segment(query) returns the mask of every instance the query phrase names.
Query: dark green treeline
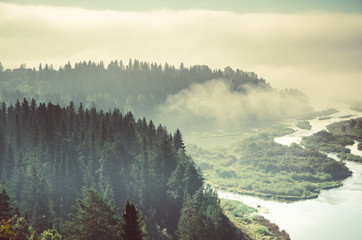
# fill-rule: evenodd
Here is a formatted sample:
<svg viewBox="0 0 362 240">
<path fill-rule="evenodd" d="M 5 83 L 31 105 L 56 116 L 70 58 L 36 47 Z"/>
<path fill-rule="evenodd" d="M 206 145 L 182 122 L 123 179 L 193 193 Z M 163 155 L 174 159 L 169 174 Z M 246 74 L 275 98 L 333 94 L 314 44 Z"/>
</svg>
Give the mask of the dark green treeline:
<svg viewBox="0 0 362 240">
<path fill-rule="evenodd" d="M 47 229 L 50 223 L 63 232 L 63 223 L 68 220 L 72 209 L 84 189 L 93 188 L 110 201 L 113 201 L 118 209 L 123 209 L 127 199 L 132 199 L 144 216 L 150 238 L 159 239 L 161 235 L 166 239 L 170 237 L 182 239 L 201 239 L 197 236 L 192 238 L 183 235 L 190 221 L 202 221 L 201 234 L 205 235 L 204 228 L 213 239 L 231 239 L 236 238 L 236 232 L 222 213 L 217 196 L 210 188 L 203 189 L 203 179 L 191 158 L 186 155 L 181 133 L 177 131 L 172 135 L 161 125 L 157 127 L 151 121 L 135 120 L 132 113 L 123 114 L 117 109 L 107 112 L 97 111 L 95 107 L 86 110 L 81 104 L 76 108 L 72 102 L 64 108 L 59 105 L 39 103 L 25 99 L 21 102 L 17 101 L 15 105 L 6 106 L 3 102 L 0 111 L 0 179 L 6 180 L 6 186 L 14 209 L 19 209 L 20 215 L 25 217 L 37 229 Z M 188 214 L 191 204 L 195 214 Z M 195 209 L 198 203 L 202 207 Z"/>
</svg>

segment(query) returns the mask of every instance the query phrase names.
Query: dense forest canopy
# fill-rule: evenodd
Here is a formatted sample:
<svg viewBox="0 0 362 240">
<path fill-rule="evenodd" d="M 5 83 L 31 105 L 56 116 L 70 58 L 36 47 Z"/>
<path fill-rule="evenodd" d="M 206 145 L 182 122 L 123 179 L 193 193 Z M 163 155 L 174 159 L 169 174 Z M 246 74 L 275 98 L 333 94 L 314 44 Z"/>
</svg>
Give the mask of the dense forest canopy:
<svg viewBox="0 0 362 240">
<path fill-rule="evenodd" d="M 24 98 L 22 102 L 16 101 L 15 105 L 7 105 L 3 101 L 0 111 L 0 179 L 5 181 L 13 209 L 17 209 L 17 214 L 27 219 L 36 230 L 46 229 L 51 224 L 62 232 L 69 232 L 65 221 L 70 220 L 69 213 L 73 212 L 71 206 L 76 205 L 76 199 L 80 197 L 85 189 L 93 189 L 101 195 L 86 191 L 86 197 L 114 202 L 116 209 L 122 209 L 128 199 L 132 199 L 144 216 L 148 234 L 153 239 L 185 238 L 188 226 L 185 222 L 194 221 L 195 226 L 201 226 L 192 239 L 200 239 L 206 234 L 214 239 L 235 238 L 239 234 L 222 213 L 216 193 L 210 188 L 203 188 L 203 179 L 193 160 L 185 153 L 181 132 L 177 130 L 174 134 L 169 134 L 164 126 L 155 126 L 152 121 L 147 122 L 145 118 L 136 120 L 130 112 L 123 114 L 117 109 L 105 112 L 94 107 L 87 109 L 81 104 L 76 108 L 72 102 L 65 107 L 55 104 L 36 103 L 33 98 L 30 102 Z M 103 205 L 111 212 L 113 208 L 104 203 Z M 86 202 L 86 198 L 80 206 L 83 210 Z"/>
</svg>

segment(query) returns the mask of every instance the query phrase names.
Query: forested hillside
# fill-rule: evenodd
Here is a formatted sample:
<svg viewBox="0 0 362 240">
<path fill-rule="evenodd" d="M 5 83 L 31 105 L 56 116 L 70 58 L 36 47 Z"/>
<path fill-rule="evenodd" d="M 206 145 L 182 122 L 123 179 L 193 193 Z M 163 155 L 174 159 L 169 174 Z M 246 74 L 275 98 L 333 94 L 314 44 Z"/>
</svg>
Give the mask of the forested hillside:
<svg viewBox="0 0 362 240">
<path fill-rule="evenodd" d="M 76 108 L 72 102 L 65 107 L 55 104 L 36 103 L 34 99 L 30 102 L 25 99 L 8 106 L 3 102 L 0 111 L 0 179 L 5 180 L 5 188 L 9 194 L 13 215 L 25 217 L 35 230 L 42 231 L 52 225 L 62 233 L 72 232 L 65 220 L 72 220 L 68 214 L 77 212 L 71 207 L 76 205 L 76 198 L 85 197 L 77 203 L 84 212 L 89 204 L 90 199 L 101 201 L 103 197 L 110 204 L 114 203 L 118 216 L 128 198 L 133 201 L 144 217 L 148 238 L 156 239 L 242 239 L 240 235 L 222 212 L 217 194 L 209 187 L 203 188 L 203 179 L 194 162 L 185 152 L 182 136 L 178 130 L 172 135 L 162 125 L 156 127 L 152 121 L 136 120 L 130 112 L 123 114 L 117 109 L 107 112 L 99 111 L 94 107 L 87 109 L 81 104 Z M 95 221 L 103 227 L 113 227 L 106 225 L 113 220 L 96 214 L 90 219 L 107 219 L 107 221 Z M 105 206 L 111 213 L 113 208 Z"/>
<path fill-rule="evenodd" d="M 4 70 L 0 62 L 0 72 L 1 96 L 3 101 L 15 101 L 24 97 L 33 98 L 38 101 L 59 103 L 65 107 L 71 100 L 77 104 L 81 102 L 87 107 L 91 107 L 95 103 L 99 109 L 109 110 L 116 107 L 126 111 L 131 110 L 142 114 L 151 112 L 156 106 L 165 102 L 168 95 L 177 93 L 193 84 L 202 83 L 214 79 L 224 79 L 233 91 L 246 91 L 245 86 L 250 85 L 257 87 L 269 89 L 270 87 L 264 79 L 258 77 L 255 73 L 232 69 L 228 66 L 224 71 L 211 69 L 207 66 L 201 65 L 185 67 L 182 63 L 178 69 L 166 63 L 164 66 L 153 63 L 143 62 L 136 60 L 130 60 L 128 64 L 115 60 L 105 66 L 103 62 L 97 63 L 89 61 L 79 62 L 73 66 L 69 63 L 55 70 L 52 65 L 39 65 L 38 69 L 28 68 L 24 65 L 12 70 Z"/>
</svg>

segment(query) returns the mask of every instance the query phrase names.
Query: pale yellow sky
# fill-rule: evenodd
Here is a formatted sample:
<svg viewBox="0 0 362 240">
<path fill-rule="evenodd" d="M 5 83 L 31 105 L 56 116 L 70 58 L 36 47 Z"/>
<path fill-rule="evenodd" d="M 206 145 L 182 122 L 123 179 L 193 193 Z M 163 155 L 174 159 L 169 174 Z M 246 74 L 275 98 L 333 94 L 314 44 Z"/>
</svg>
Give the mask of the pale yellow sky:
<svg viewBox="0 0 362 240">
<path fill-rule="evenodd" d="M 255 72 L 277 88 L 300 88 L 316 102 L 324 98 L 350 100 L 362 103 L 361 91 L 362 83 L 362 14 L 354 13 L 311 12 L 293 14 L 260 13 L 252 14 L 243 14 L 223 11 L 197 10 L 174 11 L 168 10 L 133 12 L 99 11 L 76 8 L 30 6 L 0 3 L 0 60 L 6 68 L 14 68 L 24 63 L 29 67 L 37 66 L 41 63 L 49 63 L 55 66 L 64 65 L 67 61 L 73 62 L 87 60 L 108 62 L 115 59 L 120 59 L 127 62 L 129 58 L 162 63 L 168 62 L 177 66 L 182 62 L 186 65 L 206 64 L 213 68 L 222 68 L 229 66 Z"/>
</svg>

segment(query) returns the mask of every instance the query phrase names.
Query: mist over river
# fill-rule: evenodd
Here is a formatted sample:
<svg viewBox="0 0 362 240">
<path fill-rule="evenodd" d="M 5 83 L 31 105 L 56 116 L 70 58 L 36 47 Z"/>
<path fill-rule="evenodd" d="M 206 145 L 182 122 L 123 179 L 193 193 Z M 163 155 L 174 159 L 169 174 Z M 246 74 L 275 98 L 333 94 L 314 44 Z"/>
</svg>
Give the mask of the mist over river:
<svg viewBox="0 0 362 240">
<path fill-rule="evenodd" d="M 338 188 L 327 190 L 323 190 L 317 199 L 306 200 L 289 203 L 275 201 L 265 200 L 255 197 L 246 196 L 220 191 L 218 193 L 220 198 L 238 200 L 254 207 L 259 207 L 260 213 L 272 222 L 276 223 L 282 229 L 286 230 L 290 235 L 291 239 L 296 240 L 321 240 L 325 239 L 332 240 L 338 240 L 342 239 L 355 240 L 361 239 L 362 231 L 362 164 L 353 162 L 346 162 L 346 166 L 353 172 L 353 175 L 343 181 L 343 186 Z M 355 112 L 349 109 L 339 109 L 339 112 L 331 115 L 329 119 L 322 120 L 314 119 L 309 121 L 312 126 L 312 130 L 307 130 L 299 129 L 295 127 L 296 120 L 287 122 L 296 132 L 275 139 L 279 144 L 289 145 L 294 142 L 299 144 L 303 136 L 308 136 L 321 130 L 325 129 L 326 126 L 334 122 L 346 120 L 362 116 L 362 113 Z M 357 150 L 358 141 L 353 146 L 349 146 L 353 154 L 362 155 L 361 151 Z M 337 159 L 336 154 L 331 153 L 327 155 L 332 158 Z M 354 115 L 348 118 L 340 118 L 347 115 Z"/>
</svg>

